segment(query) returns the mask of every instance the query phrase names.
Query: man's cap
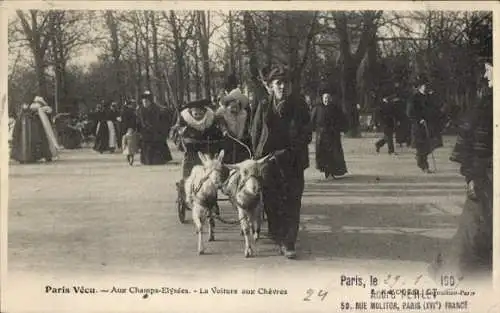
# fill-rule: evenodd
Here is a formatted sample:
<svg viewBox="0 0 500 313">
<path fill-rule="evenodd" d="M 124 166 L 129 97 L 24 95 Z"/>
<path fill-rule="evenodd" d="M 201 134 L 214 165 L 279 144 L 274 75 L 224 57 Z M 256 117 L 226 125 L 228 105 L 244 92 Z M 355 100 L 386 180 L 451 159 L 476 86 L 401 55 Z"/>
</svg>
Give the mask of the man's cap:
<svg viewBox="0 0 500 313">
<path fill-rule="evenodd" d="M 261 71 L 263 78 L 266 82 L 270 82 L 274 80 L 285 80 L 289 79 L 289 72 L 285 65 L 276 65 L 275 66 L 267 67 L 263 68 Z"/>
<path fill-rule="evenodd" d="M 334 90 L 333 90 L 332 86 L 326 83 L 322 83 L 324 84 L 321 84 L 319 89 L 319 93 L 322 97 L 323 94 L 328 94 L 332 95 L 334 94 Z"/>
</svg>

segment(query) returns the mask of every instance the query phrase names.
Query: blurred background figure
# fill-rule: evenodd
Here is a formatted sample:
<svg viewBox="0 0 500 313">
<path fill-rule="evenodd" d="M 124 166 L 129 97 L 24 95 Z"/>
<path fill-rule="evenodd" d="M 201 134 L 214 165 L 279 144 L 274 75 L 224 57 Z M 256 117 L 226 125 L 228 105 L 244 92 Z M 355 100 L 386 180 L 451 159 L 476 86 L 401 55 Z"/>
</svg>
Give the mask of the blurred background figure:
<svg viewBox="0 0 500 313">
<path fill-rule="evenodd" d="M 162 165 L 172 160 L 172 156 L 169 148 L 167 144 L 167 141 L 169 126 L 164 124 L 163 122 L 161 109 L 154 102 L 153 96 L 150 91 L 145 91 L 141 98 L 142 104 L 137 110 L 138 123 L 137 125 L 141 140 L 141 163 L 144 165 Z"/>
<path fill-rule="evenodd" d="M 431 170 L 428 161 L 428 155 L 432 153 L 435 149 L 443 146 L 441 131 L 441 120 L 443 115 L 436 101 L 435 95 L 431 93 L 428 82 L 424 80 L 420 80 L 417 90 L 408 103 L 407 114 L 411 122 L 412 140 L 412 147 L 416 149 L 417 166 L 425 173 L 433 173 L 435 169 Z"/>
<path fill-rule="evenodd" d="M 320 92 L 322 101 L 312 108 L 311 119 L 312 128 L 316 133 L 316 168 L 325 175 L 325 178 L 342 176 L 347 173 L 347 169 L 342 144 L 341 133 L 346 131 L 348 120 L 339 104 L 338 98 L 332 96 L 336 96 L 329 88 L 325 88 Z"/>
<path fill-rule="evenodd" d="M 57 142 L 53 132 L 51 134 L 51 126 L 46 114 L 51 114 L 52 110 L 42 97 L 36 96 L 31 105 L 23 104 L 18 112 L 12 135 L 12 143 L 11 158 L 18 161 L 22 164 L 27 163 L 33 163 L 44 158 L 46 162 L 51 162 L 57 155 Z"/>
</svg>

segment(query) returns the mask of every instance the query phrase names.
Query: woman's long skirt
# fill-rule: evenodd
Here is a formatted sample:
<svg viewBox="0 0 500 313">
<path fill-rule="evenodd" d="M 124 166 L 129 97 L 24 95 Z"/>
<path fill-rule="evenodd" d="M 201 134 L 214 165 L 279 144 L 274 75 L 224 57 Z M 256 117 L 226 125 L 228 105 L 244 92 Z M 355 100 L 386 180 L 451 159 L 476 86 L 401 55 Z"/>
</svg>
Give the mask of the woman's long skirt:
<svg viewBox="0 0 500 313">
<path fill-rule="evenodd" d="M 48 162 L 52 160 L 53 155 L 49 146 L 49 142 L 40 119 L 36 116 L 32 115 L 23 114 L 15 123 L 12 136 L 12 143 L 11 158 L 21 163 L 33 163 L 41 159 L 46 159 Z"/>
<path fill-rule="evenodd" d="M 340 132 L 331 133 L 320 131 L 316 133 L 316 168 L 326 174 L 330 174 L 334 176 L 341 176 L 347 173 L 347 169 L 342 145 Z"/>
</svg>

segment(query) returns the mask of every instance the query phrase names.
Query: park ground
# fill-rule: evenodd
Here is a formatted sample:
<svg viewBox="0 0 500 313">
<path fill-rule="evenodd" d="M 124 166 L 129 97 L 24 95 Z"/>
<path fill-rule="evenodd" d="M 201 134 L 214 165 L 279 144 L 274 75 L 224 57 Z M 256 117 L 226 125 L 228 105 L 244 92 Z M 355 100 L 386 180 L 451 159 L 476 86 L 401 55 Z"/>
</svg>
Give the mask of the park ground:
<svg viewBox="0 0 500 313">
<path fill-rule="evenodd" d="M 179 179 L 181 154 L 172 146 L 174 161 L 164 166 L 129 166 L 121 154 L 99 154 L 89 149 L 63 151 L 59 159 L 51 163 L 20 165 L 12 161 L 9 170 L 8 265 L 12 307 L 30 308 L 27 297 L 40 304 L 36 307 L 52 306 L 64 311 L 78 306 L 100 308 L 106 311 L 148 310 L 159 305 L 170 313 L 175 305 L 187 306 L 194 312 L 193 302 L 208 310 L 219 301 L 230 303 L 233 309 L 255 305 L 278 309 L 296 302 L 296 310 L 320 309 L 338 306 L 338 299 L 346 290 L 339 283 L 341 275 L 368 275 L 374 273 L 384 278 L 399 273 L 408 280 L 425 279 L 427 265 L 441 246 L 446 246 L 455 232 L 464 199 L 464 180 L 458 173 L 458 166 L 448 160 L 455 138 L 444 137 L 445 146 L 435 151 L 437 174 L 425 175 L 416 166 L 413 150 L 397 147 L 398 156 L 389 156 L 385 146 L 378 155 L 373 147 L 377 134 L 365 134 L 361 139 L 343 138 L 344 148 L 349 174 L 344 178 L 326 181 L 314 167 L 314 144 L 310 145 L 311 167 L 307 169 L 298 245 L 298 260 L 288 260 L 278 254 L 275 246 L 265 237 L 259 242 L 256 258 L 244 259 L 243 242 L 238 226 L 216 223 L 216 241 L 207 245 L 207 255 L 198 256 L 196 252 L 196 238 L 189 214 L 187 224 L 181 224 L 177 219 L 175 182 Z M 192 289 L 219 287 L 287 289 L 288 296 L 260 296 L 244 302 L 228 296 L 202 297 L 172 296 L 168 297 L 154 296 L 147 300 L 136 297 L 73 297 L 45 294 L 46 286 L 58 287 L 80 285 L 107 288 L 113 286 L 150 288 L 159 285 Z M 233 220 L 236 216 L 227 204 L 222 204 L 222 216 Z M 329 291 L 329 296 L 322 300 L 316 294 L 318 290 Z M 315 304 L 304 300 L 310 289 L 315 293 L 311 297 Z M 367 292 L 351 286 L 349 292 Z"/>
</svg>

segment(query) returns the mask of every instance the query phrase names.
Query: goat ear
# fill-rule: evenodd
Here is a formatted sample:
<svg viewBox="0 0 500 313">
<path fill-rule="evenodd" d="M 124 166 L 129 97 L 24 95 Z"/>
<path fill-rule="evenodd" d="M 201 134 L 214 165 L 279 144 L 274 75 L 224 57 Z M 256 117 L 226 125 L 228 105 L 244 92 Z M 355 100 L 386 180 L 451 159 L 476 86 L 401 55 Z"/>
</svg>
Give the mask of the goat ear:
<svg viewBox="0 0 500 313">
<path fill-rule="evenodd" d="M 202 152 L 198 151 L 198 155 L 200 159 L 203 164 L 206 164 L 208 160 L 207 159 L 207 158 Z"/>
<path fill-rule="evenodd" d="M 222 162 L 224 157 L 225 152 L 223 151 L 225 150 L 221 150 L 217 156 L 218 161 Z"/>
</svg>

